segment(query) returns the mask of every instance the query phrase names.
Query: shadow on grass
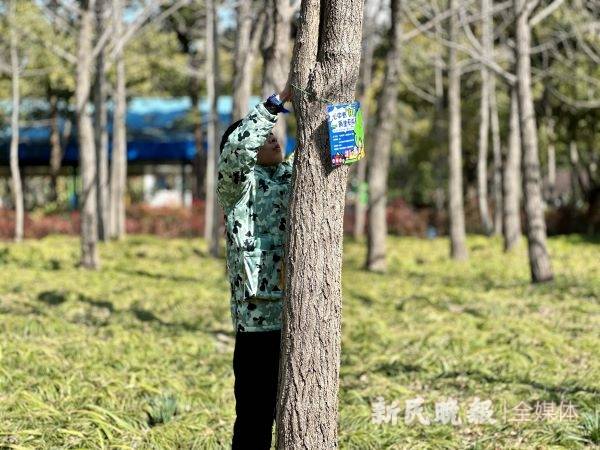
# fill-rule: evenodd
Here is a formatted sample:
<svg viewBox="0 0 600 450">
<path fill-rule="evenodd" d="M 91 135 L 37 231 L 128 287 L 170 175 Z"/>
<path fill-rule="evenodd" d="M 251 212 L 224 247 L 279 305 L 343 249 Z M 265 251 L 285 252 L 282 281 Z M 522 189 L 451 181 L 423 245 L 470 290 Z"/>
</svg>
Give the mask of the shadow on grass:
<svg viewBox="0 0 600 450">
<path fill-rule="evenodd" d="M 45 291 L 38 294 L 37 299 L 42 302 L 50 306 L 56 306 L 62 304 L 68 300 L 68 294 L 62 291 L 52 290 L 54 291 Z"/>
<path fill-rule="evenodd" d="M 129 311 L 140 321 L 146 323 L 151 323 L 155 324 L 172 329 L 180 329 L 186 331 L 207 331 L 197 325 L 196 325 L 185 322 L 169 322 L 165 321 L 159 317 L 151 311 L 137 307 L 132 307 Z"/>
<path fill-rule="evenodd" d="M 52 290 L 54 291 L 45 291 L 39 294 L 37 298 L 39 301 L 53 307 L 63 304 L 69 300 L 74 298 L 81 302 L 89 305 L 100 310 L 106 310 L 111 316 L 116 315 L 131 314 L 139 321 L 145 323 L 151 323 L 171 329 L 179 329 L 185 331 L 208 331 L 196 325 L 184 322 L 169 322 L 162 319 L 151 311 L 134 306 L 126 310 L 116 310 L 112 302 L 104 300 L 97 300 L 81 293 L 77 294 L 66 291 Z M 32 313 L 46 315 L 40 310 L 36 308 L 31 311 Z M 90 324 L 97 325 L 95 322 Z M 75 322 L 81 323 L 80 320 Z"/>
<path fill-rule="evenodd" d="M 111 313 L 115 312 L 115 310 L 114 306 L 112 302 L 101 300 L 95 300 L 83 294 L 79 294 L 78 300 L 80 301 L 88 304 L 95 307 L 108 309 Z"/>
<path fill-rule="evenodd" d="M 572 394 L 580 392 L 591 393 L 589 394 L 600 395 L 600 389 L 586 386 L 582 386 L 575 383 L 571 383 L 563 385 L 554 385 L 542 383 L 538 381 L 523 377 L 510 379 L 499 376 L 495 376 L 474 370 L 468 370 L 466 371 L 454 371 L 441 373 L 433 378 L 436 380 L 450 378 L 456 378 L 460 376 L 468 377 L 474 380 L 494 384 L 503 384 L 514 385 L 516 384 L 527 385 L 533 388 L 552 394 L 559 395 Z"/>
<path fill-rule="evenodd" d="M 160 273 L 154 273 L 143 270 L 133 270 L 127 269 L 119 268 L 115 270 L 122 273 L 150 278 L 158 280 L 169 280 L 179 282 L 199 282 L 206 281 L 199 278 L 182 276 L 165 275 Z"/>
</svg>

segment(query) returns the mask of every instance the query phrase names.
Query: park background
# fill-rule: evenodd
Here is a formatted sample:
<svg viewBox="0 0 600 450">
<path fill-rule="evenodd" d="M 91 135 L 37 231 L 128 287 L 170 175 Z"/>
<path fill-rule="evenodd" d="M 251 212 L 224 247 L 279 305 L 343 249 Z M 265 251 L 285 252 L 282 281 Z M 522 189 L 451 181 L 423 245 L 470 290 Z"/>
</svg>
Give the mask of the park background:
<svg viewBox="0 0 600 450">
<path fill-rule="evenodd" d="M 348 449 L 429 448 L 581 448 L 600 444 L 600 269 L 598 228 L 600 224 L 599 123 L 600 109 L 600 8 L 591 0 L 529 2 L 529 79 L 515 69 L 523 51 L 514 12 L 520 2 L 464 1 L 366 1 L 364 9 L 360 73 L 355 96 L 365 108 L 366 158 L 350 167 L 344 201 L 343 308 L 339 404 L 339 447 Z M 233 345 L 221 215 L 214 198 L 215 153 L 223 128 L 265 97 L 283 88 L 292 59 L 292 47 L 300 25 L 299 3 L 280 1 L 126 1 L 14 0 L 0 2 L 0 330 L 0 447 L 9 448 L 228 448 L 234 416 L 232 357 Z M 425 416 L 436 418 L 435 403 L 448 398 L 459 400 L 461 425 L 404 423 L 406 401 L 423 396 Z M 467 408 L 477 398 L 492 401 L 495 424 L 470 423 Z M 277 130 L 288 155 L 296 148 L 296 115 L 290 114 Z M 525 95 L 514 86 L 529 90 L 533 100 L 530 115 L 519 114 L 510 98 Z M 531 235 L 530 218 L 543 220 L 543 240 Z M 575 405 L 577 417 L 563 417 L 562 404 Z M 527 252 L 530 241 L 542 242 L 543 253 Z M 383 417 L 375 413 L 379 396 L 384 402 Z M 535 141 L 523 139 L 524 130 L 535 130 Z M 540 194 L 531 202 L 522 187 Z"/>
</svg>

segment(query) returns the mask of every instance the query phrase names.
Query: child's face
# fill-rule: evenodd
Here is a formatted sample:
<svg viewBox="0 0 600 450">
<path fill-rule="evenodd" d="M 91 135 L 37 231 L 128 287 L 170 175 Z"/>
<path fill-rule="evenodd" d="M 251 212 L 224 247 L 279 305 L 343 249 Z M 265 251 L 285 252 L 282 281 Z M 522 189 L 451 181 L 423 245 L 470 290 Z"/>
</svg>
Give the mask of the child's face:
<svg viewBox="0 0 600 450">
<path fill-rule="evenodd" d="M 270 133 L 262 147 L 259 150 L 257 154 L 257 160 L 258 164 L 266 166 L 276 165 L 280 163 L 284 160 L 284 155 L 281 147 L 277 140 L 276 136 L 272 133 Z"/>
</svg>

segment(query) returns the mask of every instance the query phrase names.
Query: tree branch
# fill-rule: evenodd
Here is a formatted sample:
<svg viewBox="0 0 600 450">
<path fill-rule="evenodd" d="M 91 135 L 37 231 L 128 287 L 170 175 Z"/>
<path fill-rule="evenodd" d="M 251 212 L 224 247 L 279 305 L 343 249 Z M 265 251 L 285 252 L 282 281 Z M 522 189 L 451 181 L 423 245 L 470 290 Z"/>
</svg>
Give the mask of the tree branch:
<svg viewBox="0 0 600 450">
<path fill-rule="evenodd" d="M 551 4 L 546 7 L 539 12 L 529 20 L 529 26 L 534 27 L 542 21 L 547 17 L 554 13 L 564 2 L 564 0 L 554 0 Z"/>
</svg>

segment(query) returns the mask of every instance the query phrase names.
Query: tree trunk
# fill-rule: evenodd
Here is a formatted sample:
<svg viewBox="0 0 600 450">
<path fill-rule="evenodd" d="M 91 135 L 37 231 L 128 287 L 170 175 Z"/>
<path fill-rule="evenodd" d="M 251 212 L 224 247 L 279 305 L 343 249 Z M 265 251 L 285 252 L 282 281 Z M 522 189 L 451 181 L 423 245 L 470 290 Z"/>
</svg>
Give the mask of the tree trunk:
<svg viewBox="0 0 600 450">
<path fill-rule="evenodd" d="M 490 111 L 490 74 L 488 68 L 482 64 L 480 72 L 481 74 L 481 92 L 478 155 L 477 178 L 478 206 L 484 234 L 489 235 L 492 231 L 492 225 L 491 218 L 488 206 L 487 189 L 488 178 L 487 177 L 487 166 L 489 135 Z M 490 14 L 490 0 L 481 0 L 482 30 L 482 47 L 484 55 L 487 59 L 493 59 L 492 48 L 492 18 Z"/>
<path fill-rule="evenodd" d="M 81 205 L 81 265 L 86 268 L 94 269 L 98 267 L 99 263 L 97 248 L 97 234 L 96 159 L 92 121 L 88 103 L 90 94 L 92 61 L 91 52 L 92 48 L 94 0 L 85 0 L 81 1 L 80 27 L 78 41 L 78 58 L 76 78 L 76 104 L 80 168 L 82 186 Z"/>
<path fill-rule="evenodd" d="M 290 63 L 290 36 L 291 18 L 293 11 L 288 0 L 266 0 L 266 14 L 268 18 L 265 24 L 266 29 L 264 34 L 267 38 L 262 47 L 263 61 L 263 77 L 262 94 L 264 99 L 275 92 L 280 93 L 286 85 Z M 285 157 L 286 145 L 286 122 L 285 117 L 280 117 L 272 130 L 281 145 L 282 151 Z"/>
<path fill-rule="evenodd" d="M 233 94 L 232 121 L 238 120 L 244 117 L 248 110 L 248 106 L 251 93 L 255 57 L 258 50 L 259 40 L 263 33 L 265 20 L 265 11 L 262 10 L 256 14 L 252 13 L 252 0 L 241 0 L 238 2 L 237 15 L 237 19 L 236 44 L 234 54 L 234 71 Z"/>
<path fill-rule="evenodd" d="M 295 90 L 293 100 L 298 126 L 298 147 L 296 151 L 286 235 L 286 286 L 282 317 L 282 338 L 277 415 L 277 448 L 286 450 L 301 449 L 334 449 L 338 447 L 338 396 L 341 335 L 343 220 L 348 171 L 348 166 L 333 168 L 330 163 L 325 109 L 322 103 Z M 294 85 L 336 102 L 352 102 L 359 72 L 363 2 L 359 0 L 302 0 L 298 36 L 294 47 L 291 78 Z"/>
<path fill-rule="evenodd" d="M 531 30 L 528 22 L 529 10 L 526 6 L 527 0 L 513 0 L 516 24 L 516 40 L 517 60 L 516 65 L 519 102 L 519 112 L 522 147 L 523 188 L 526 218 L 526 230 L 528 241 L 528 249 L 532 282 L 542 282 L 552 280 L 553 276 L 550 260 L 546 246 L 546 229 L 541 191 L 540 168 L 539 163 L 537 133 L 531 83 L 530 51 L 531 47 Z"/>
<path fill-rule="evenodd" d="M 372 37 L 374 33 L 372 19 L 367 16 L 367 9 L 365 8 L 365 17 L 363 17 L 363 29 L 367 35 L 362 44 L 362 52 L 360 74 L 360 88 L 359 88 L 363 122 L 366 130 L 369 130 L 368 123 L 368 101 L 367 92 L 371 84 L 373 70 L 372 63 L 374 47 Z M 367 167 L 369 159 L 365 157 L 358 161 L 356 169 L 356 181 L 357 191 L 354 205 L 355 209 L 355 217 L 353 231 L 353 235 L 355 239 L 359 239 L 364 235 L 365 227 L 365 217 L 368 203 L 363 200 L 362 195 L 367 176 Z M 366 149 L 369 146 L 365 145 Z"/>
<path fill-rule="evenodd" d="M 391 27 L 389 32 L 390 44 L 386 57 L 386 70 L 383 85 L 378 102 L 375 122 L 378 128 L 373 132 L 372 147 L 369 163 L 368 179 L 369 195 L 367 241 L 367 259 L 366 266 L 368 270 L 382 272 L 386 271 L 386 244 L 387 232 L 386 209 L 388 172 L 391 146 L 396 123 L 398 87 L 399 86 L 400 50 L 402 33 L 400 23 L 400 0 L 391 0 Z"/>
<path fill-rule="evenodd" d="M 451 252 L 452 259 L 464 260 L 468 257 L 466 245 L 466 238 L 464 218 L 462 172 L 461 127 L 460 82 L 460 70 L 457 59 L 457 50 L 453 47 L 449 47 L 448 92 L 449 134 L 449 212 Z M 450 9 L 454 11 L 449 20 L 449 40 L 453 42 L 457 41 L 458 24 L 456 0 L 450 0 Z"/>
<path fill-rule="evenodd" d="M 22 189 L 18 150 L 19 142 L 19 124 L 20 102 L 20 71 L 17 44 L 15 16 L 16 1 L 12 0 L 9 5 L 10 11 L 10 50 L 12 93 L 11 130 L 10 155 L 10 168 L 12 183 L 12 190 L 15 209 L 15 224 L 14 241 L 18 242 L 22 241 L 24 232 L 24 214 L 23 193 Z"/>
<path fill-rule="evenodd" d="M 126 100 L 126 76 L 123 50 L 121 49 L 115 55 L 116 80 L 114 96 L 113 129 L 113 139 L 110 184 L 110 234 L 112 238 L 122 239 L 126 233 L 125 200 L 127 169 Z M 113 15 L 115 34 L 117 39 L 123 35 L 123 5 L 122 0 L 113 0 Z"/>
<path fill-rule="evenodd" d="M 200 76 L 199 71 L 201 62 L 197 52 L 189 53 L 189 64 L 193 72 L 190 77 L 189 84 L 189 91 L 188 95 L 191 103 L 191 111 L 193 127 L 194 143 L 196 151 L 196 155 L 193 163 L 196 180 L 195 193 L 196 198 L 206 198 L 205 188 L 206 158 L 206 154 L 204 150 L 204 140 L 202 130 L 202 118 L 200 110 Z"/>
<path fill-rule="evenodd" d="M 547 111 L 548 143 L 547 149 L 548 169 L 548 198 L 549 202 L 554 203 L 556 199 L 556 155 L 555 144 L 556 138 L 555 125 L 555 121 L 551 111 Z"/>
<path fill-rule="evenodd" d="M 434 174 L 436 187 L 434 193 L 435 214 L 434 215 L 433 222 L 437 228 L 439 222 L 439 218 L 443 216 L 446 200 L 445 176 L 447 172 L 447 155 L 444 144 L 447 139 L 445 127 L 446 127 L 447 113 L 445 112 L 444 97 L 444 68 L 445 64 L 442 52 L 436 52 L 434 63 L 434 79 L 435 97 L 433 125 L 435 142 L 439 147 L 435 153 L 433 164 L 434 168 Z M 435 26 L 435 34 L 436 40 L 441 40 L 443 25 L 439 21 Z"/>
<path fill-rule="evenodd" d="M 518 99 L 516 87 L 511 87 L 511 96 L 508 146 L 503 171 L 503 225 L 504 251 L 511 251 L 519 242 L 521 235 L 520 210 L 520 187 L 521 183 L 520 170 L 521 148 L 519 118 L 518 113 Z"/>
<path fill-rule="evenodd" d="M 59 122 L 58 103 L 58 99 L 57 95 L 49 91 L 47 96 L 50 110 L 49 114 L 50 118 L 50 166 L 51 188 L 51 193 L 50 195 L 51 201 L 57 201 L 58 197 L 57 188 L 57 180 L 61 165 L 63 154 L 61 143 Z"/>
<path fill-rule="evenodd" d="M 96 153 L 97 187 L 96 185 L 97 203 L 98 227 L 98 237 L 101 241 L 105 241 L 108 237 L 109 195 L 108 172 L 109 168 L 108 155 L 107 100 L 106 87 L 107 81 L 105 71 L 105 51 L 103 48 L 99 53 L 96 59 L 96 74 L 94 86 L 94 138 Z M 105 20 L 104 15 L 106 7 L 106 0 L 96 0 L 96 24 L 99 36 L 103 33 Z"/>
<path fill-rule="evenodd" d="M 490 105 L 491 117 L 492 139 L 492 145 L 494 166 L 493 183 L 494 209 L 494 234 L 499 236 L 502 232 L 503 222 L 503 216 L 502 212 L 503 206 L 502 181 L 502 154 L 500 136 L 500 129 L 498 111 L 496 92 L 496 85 L 493 73 L 490 78 Z"/>
<path fill-rule="evenodd" d="M 216 12 L 214 0 L 206 0 L 206 7 L 207 18 L 206 23 L 206 70 L 207 98 L 209 107 L 207 123 L 207 149 L 206 192 L 205 225 L 205 237 L 211 256 L 219 257 L 219 214 L 218 205 L 216 201 L 215 182 L 216 167 L 219 156 L 217 138 L 218 125 L 217 102 L 219 88 L 217 75 L 218 67 L 217 47 Z"/>
</svg>

